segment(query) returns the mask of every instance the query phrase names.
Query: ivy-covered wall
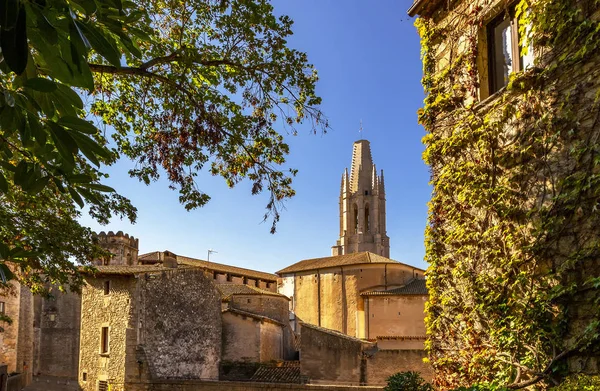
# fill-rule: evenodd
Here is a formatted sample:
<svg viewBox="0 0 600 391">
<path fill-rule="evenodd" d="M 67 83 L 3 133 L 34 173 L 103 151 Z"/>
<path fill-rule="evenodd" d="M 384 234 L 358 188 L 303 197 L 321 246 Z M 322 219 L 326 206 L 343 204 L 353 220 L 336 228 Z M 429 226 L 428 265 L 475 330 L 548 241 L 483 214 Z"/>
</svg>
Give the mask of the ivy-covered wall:
<svg viewBox="0 0 600 391">
<path fill-rule="evenodd" d="M 428 354 L 436 372 L 434 382 L 441 390 L 487 382 L 515 388 L 545 389 L 570 372 L 599 373 L 600 256 L 600 0 L 461 0 L 457 1 L 428 1 L 416 23 L 422 40 L 423 82 L 427 95 L 418 120 L 426 129 L 424 158 L 430 167 L 433 189 L 426 232 L 426 258 L 430 265 L 427 275 L 430 297 L 427 308 Z M 525 37 L 534 47 L 535 67 L 512 75 L 508 87 L 488 97 L 486 25 L 498 15 L 514 7 L 523 44 Z"/>
</svg>

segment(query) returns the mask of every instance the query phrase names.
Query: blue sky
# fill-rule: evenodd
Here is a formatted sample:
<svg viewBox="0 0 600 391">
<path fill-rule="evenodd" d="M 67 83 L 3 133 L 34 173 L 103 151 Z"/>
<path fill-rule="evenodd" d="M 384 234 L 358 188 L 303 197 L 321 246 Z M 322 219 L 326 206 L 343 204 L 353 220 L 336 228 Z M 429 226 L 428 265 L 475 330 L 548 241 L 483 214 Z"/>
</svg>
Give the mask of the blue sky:
<svg viewBox="0 0 600 391">
<path fill-rule="evenodd" d="M 198 186 L 213 198 L 207 206 L 187 213 L 178 202 L 178 193 L 169 190 L 164 180 L 146 186 L 127 176 L 127 171 L 134 163 L 122 161 L 106 170 L 111 176 L 107 183 L 132 200 L 139 212 L 136 225 L 115 218 L 108 226 L 100 226 L 85 216 L 81 221 L 95 230 L 122 230 L 140 239 L 140 253 L 167 249 L 181 255 L 205 259 L 209 247 L 218 252 L 210 255 L 212 261 L 272 272 L 303 259 L 328 256 L 339 232 L 338 200 L 341 174 L 350 164 L 353 141 L 359 139 L 359 122 L 363 121 L 364 137 L 370 141 L 374 161 L 379 169 L 384 169 L 387 198 L 387 233 L 390 238 L 391 258 L 425 268 L 423 236 L 427 215 L 427 203 L 430 196 L 429 173 L 421 157 L 424 148 L 421 142 L 424 131 L 417 123 L 416 112 L 425 97 L 420 82 L 422 76 L 418 35 L 411 19 L 405 16 L 412 0 L 343 0 L 273 0 L 276 13 L 289 15 L 295 22 L 294 33 L 289 45 L 306 53 L 319 72 L 318 92 L 323 99 L 322 107 L 333 129 L 325 135 L 311 135 L 308 127 L 301 128 L 298 136 L 288 138 L 291 150 L 287 166 L 300 170 L 293 184 L 298 194 L 287 204 L 275 235 L 269 234 L 270 223 L 261 223 L 268 195 L 250 196 L 250 185 L 243 183 L 230 190 L 220 178 L 201 175 Z"/>
</svg>

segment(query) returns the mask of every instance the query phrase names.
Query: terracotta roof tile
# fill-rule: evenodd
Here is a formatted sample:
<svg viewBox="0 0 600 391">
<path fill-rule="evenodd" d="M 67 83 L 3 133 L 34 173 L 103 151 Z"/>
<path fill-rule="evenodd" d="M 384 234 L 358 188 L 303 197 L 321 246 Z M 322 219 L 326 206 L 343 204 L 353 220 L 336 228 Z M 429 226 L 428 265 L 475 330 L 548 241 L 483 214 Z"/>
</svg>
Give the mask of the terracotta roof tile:
<svg viewBox="0 0 600 391">
<path fill-rule="evenodd" d="M 335 330 L 329 329 L 311 324 L 303 322 L 302 321 L 301 326 L 302 328 L 306 327 L 309 328 L 329 334 L 342 338 L 348 339 L 354 341 L 364 343 L 370 343 L 369 341 L 354 337 Z M 301 332 L 302 334 L 302 330 L 301 328 Z"/>
<path fill-rule="evenodd" d="M 286 362 L 278 363 L 274 365 L 261 365 L 254 374 L 250 380 L 250 381 L 255 382 L 283 383 L 296 384 L 303 382 L 301 381 L 300 362 L 298 361 L 292 362 L 291 360 Z"/>
<path fill-rule="evenodd" d="M 403 264 L 399 262 L 370 252 L 361 252 L 335 256 L 318 258 L 303 260 L 276 272 L 278 275 L 295 272 L 313 270 L 339 266 L 363 264 L 376 263 L 380 263 Z M 412 266 L 407 265 L 417 270 L 423 270 Z"/>
<path fill-rule="evenodd" d="M 250 312 L 241 310 L 234 308 L 227 308 L 223 310 L 222 309 L 222 313 L 231 313 L 235 315 L 248 317 L 261 321 L 265 321 L 277 324 L 277 325 L 284 326 L 284 324 L 272 318 L 260 315 Z"/>
<path fill-rule="evenodd" d="M 211 262 L 184 256 L 176 255 L 178 263 L 186 265 L 201 267 L 218 272 L 226 273 L 258 279 L 270 282 L 277 282 L 277 275 L 273 274 L 239 267 Z M 154 252 L 146 253 L 137 257 L 142 262 L 156 262 L 160 261 L 160 254 L 159 250 Z"/>
<path fill-rule="evenodd" d="M 426 285 L 426 281 L 423 279 L 414 279 L 410 281 L 410 282 L 403 286 L 398 288 L 382 291 L 369 291 L 361 293 L 361 295 L 368 296 L 398 295 L 428 295 L 428 291 Z"/>
<path fill-rule="evenodd" d="M 265 290 L 259 288 L 246 285 L 237 284 L 231 283 L 221 283 L 215 285 L 224 299 L 232 295 L 264 295 L 275 296 L 285 298 L 289 300 L 286 296 L 278 293 Z"/>
</svg>

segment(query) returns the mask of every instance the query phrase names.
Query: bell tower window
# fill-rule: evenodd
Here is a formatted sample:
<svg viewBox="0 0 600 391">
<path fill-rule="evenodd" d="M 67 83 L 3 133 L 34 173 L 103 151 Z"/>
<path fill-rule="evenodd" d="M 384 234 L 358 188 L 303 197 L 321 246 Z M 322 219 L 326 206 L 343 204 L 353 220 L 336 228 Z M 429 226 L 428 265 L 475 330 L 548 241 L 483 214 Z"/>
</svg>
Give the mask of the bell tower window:
<svg viewBox="0 0 600 391">
<path fill-rule="evenodd" d="M 364 222 L 365 230 L 366 232 L 370 232 L 370 221 L 369 216 L 370 218 L 369 204 L 367 204 L 365 205 L 364 216 Z"/>
</svg>

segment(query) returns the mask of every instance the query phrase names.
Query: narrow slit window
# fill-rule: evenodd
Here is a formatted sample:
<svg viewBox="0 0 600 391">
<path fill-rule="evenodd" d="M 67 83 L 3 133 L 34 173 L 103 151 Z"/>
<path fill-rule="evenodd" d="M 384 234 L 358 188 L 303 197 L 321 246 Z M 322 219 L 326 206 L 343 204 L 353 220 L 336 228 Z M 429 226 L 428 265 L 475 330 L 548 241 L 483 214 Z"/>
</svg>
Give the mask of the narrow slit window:
<svg viewBox="0 0 600 391">
<path fill-rule="evenodd" d="M 101 354 L 105 354 L 109 352 L 109 327 L 102 327 L 101 332 Z"/>
<path fill-rule="evenodd" d="M 104 282 L 104 295 L 109 295 L 110 291 L 110 280 L 108 280 Z"/>
</svg>

